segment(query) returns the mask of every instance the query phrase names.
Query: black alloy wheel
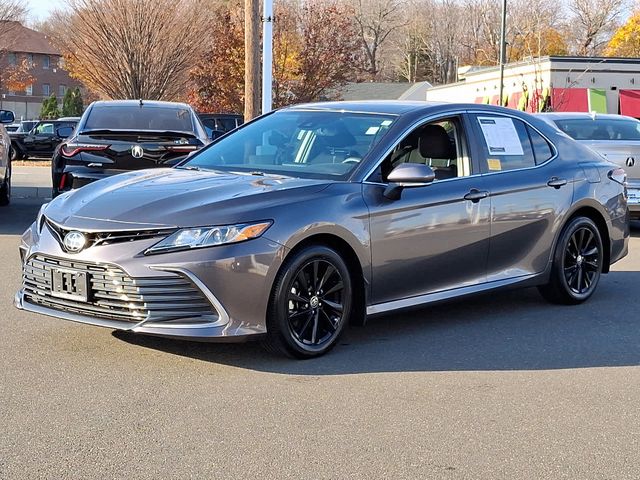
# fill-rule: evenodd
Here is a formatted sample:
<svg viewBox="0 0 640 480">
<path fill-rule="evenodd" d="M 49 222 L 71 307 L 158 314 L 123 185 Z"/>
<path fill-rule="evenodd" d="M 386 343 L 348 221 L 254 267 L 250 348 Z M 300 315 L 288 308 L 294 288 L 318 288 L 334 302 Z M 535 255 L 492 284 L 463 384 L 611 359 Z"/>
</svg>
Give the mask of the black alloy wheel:
<svg viewBox="0 0 640 480">
<path fill-rule="evenodd" d="M 592 231 L 586 227 L 581 227 L 574 231 L 571 236 L 565 251 L 564 262 L 564 273 L 567 284 L 574 293 L 580 295 L 586 293 L 590 288 L 599 273 L 599 269 L 600 253 L 599 246 Z"/>
<path fill-rule="evenodd" d="M 580 303 L 586 300 L 593 294 L 599 281 L 603 266 L 603 251 L 602 240 L 598 228 L 591 219 L 584 217 L 578 217 L 571 220 L 562 232 L 555 251 L 550 281 L 547 285 L 539 288 L 545 298 L 555 303 L 572 304 Z"/>
<path fill-rule="evenodd" d="M 286 261 L 276 280 L 272 295 L 267 322 L 268 331 L 266 345 L 269 350 L 299 358 L 310 358 L 322 355 L 334 347 L 351 314 L 352 308 L 352 281 L 347 265 L 337 252 L 325 246 L 312 246 L 303 249 Z"/>
</svg>

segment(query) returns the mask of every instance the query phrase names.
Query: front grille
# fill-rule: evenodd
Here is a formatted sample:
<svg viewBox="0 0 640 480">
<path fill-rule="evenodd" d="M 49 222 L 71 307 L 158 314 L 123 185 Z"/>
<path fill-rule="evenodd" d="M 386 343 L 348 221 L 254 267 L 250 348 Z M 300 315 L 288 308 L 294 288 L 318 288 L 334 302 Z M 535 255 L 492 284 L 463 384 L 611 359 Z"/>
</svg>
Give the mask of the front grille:
<svg viewBox="0 0 640 480">
<path fill-rule="evenodd" d="M 164 228 L 160 229 L 154 229 L 131 231 L 97 232 L 83 232 L 87 238 L 88 242 L 86 248 L 93 246 L 127 242 L 154 238 L 165 237 L 175 232 L 176 228 Z M 54 223 L 48 219 L 44 219 L 46 225 L 58 241 L 60 245 L 64 248 L 63 240 L 66 234 L 74 229 L 65 229 Z"/>
<path fill-rule="evenodd" d="M 25 300 L 30 303 L 54 309 L 99 319 L 114 320 L 137 323 L 143 320 L 159 322 L 188 318 L 198 323 L 215 321 L 218 317 L 215 310 L 200 290 L 188 279 L 177 274 L 171 276 L 147 278 L 131 278 L 117 266 L 81 262 L 36 255 L 28 260 L 23 269 L 23 285 Z M 53 269 L 63 269 L 74 272 L 82 272 L 87 275 L 88 285 L 87 302 L 66 298 L 60 298 L 52 295 Z"/>
</svg>

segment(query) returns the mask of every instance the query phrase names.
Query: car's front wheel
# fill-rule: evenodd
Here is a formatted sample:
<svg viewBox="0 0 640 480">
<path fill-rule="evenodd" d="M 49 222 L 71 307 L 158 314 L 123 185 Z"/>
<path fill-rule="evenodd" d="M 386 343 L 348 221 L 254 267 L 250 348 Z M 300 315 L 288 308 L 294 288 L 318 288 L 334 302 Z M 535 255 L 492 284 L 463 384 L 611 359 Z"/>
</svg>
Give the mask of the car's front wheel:
<svg viewBox="0 0 640 480">
<path fill-rule="evenodd" d="M 550 280 L 548 284 L 539 287 L 541 294 L 548 300 L 555 303 L 568 304 L 577 304 L 585 301 L 594 293 L 599 281 L 603 265 L 603 245 L 599 230 L 591 219 L 584 217 L 576 217 L 569 222 L 562 231 L 555 250 Z"/>
<path fill-rule="evenodd" d="M 286 261 L 276 278 L 271 295 L 267 317 L 267 336 L 264 344 L 270 351 L 298 358 L 310 358 L 322 355 L 335 346 L 341 333 L 348 322 L 353 309 L 352 280 L 348 267 L 338 252 L 326 246 L 315 245 L 306 247 L 295 253 Z"/>
</svg>

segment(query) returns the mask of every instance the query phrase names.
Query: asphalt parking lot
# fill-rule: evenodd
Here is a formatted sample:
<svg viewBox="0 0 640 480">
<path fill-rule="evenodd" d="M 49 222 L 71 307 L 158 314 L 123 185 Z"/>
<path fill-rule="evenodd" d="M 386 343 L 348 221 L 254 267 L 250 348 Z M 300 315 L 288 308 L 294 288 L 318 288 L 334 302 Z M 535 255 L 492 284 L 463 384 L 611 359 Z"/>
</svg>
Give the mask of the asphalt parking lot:
<svg viewBox="0 0 640 480">
<path fill-rule="evenodd" d="M 635 227 L 629 255 L 605 276 L 591 301 L 576 307 L 549 306 L 533 289 L 493 294 L 412 312 L 373 318 L 365 328 L 351 329 L 332 353 L 319 359 L 304 362 L 272 357 L 254 343 L 235 345 L 192 343 L 128 335 L 17 311 L 11 303 L 21 281 L 17 241 L 48 194 L 49 168 L 15 167 L 13 204 L 0 213 L 0 479 L 70 478 L 300 478 L 587 479 L 637 479 L 640 474 L 640 304 L 640 228 Z"/>
</svg>

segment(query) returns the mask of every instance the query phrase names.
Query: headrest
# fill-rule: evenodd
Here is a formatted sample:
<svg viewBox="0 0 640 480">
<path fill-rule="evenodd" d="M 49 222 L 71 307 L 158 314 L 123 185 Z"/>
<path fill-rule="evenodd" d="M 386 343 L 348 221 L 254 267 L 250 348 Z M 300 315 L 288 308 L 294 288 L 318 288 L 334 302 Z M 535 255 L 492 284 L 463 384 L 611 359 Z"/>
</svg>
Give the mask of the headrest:
<svg viewBox="0 0 640 480">
<path fill-rule="evenodd" d="M 429 158 L 450 159 L 455 157 L 449 135 L 441 125 L 428 125 L 421 130 L 418 143 L 420 155 L 424 158 Z"/>
</svg>

